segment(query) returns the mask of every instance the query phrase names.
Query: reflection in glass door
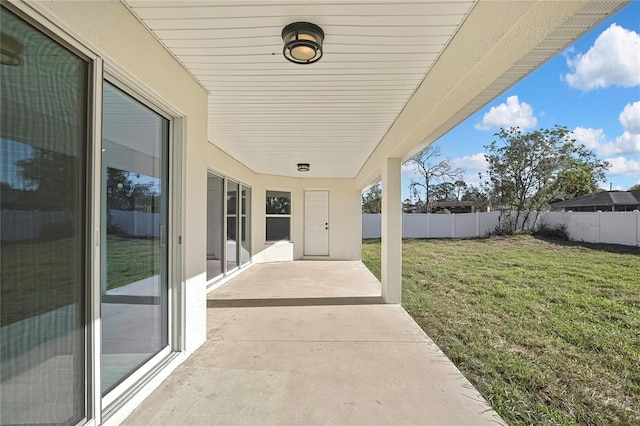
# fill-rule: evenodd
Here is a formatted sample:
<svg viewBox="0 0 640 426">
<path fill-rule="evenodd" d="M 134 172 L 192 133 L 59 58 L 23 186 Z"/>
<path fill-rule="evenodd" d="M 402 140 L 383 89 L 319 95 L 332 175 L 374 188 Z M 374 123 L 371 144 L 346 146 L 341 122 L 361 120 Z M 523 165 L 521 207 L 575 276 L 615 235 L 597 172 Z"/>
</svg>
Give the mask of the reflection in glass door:
<svg viewBox="0 0 640 426">
<path fill-rule="evenodd" d="M 84 230 L 87 222 L 86 176 L 87 136 L 87 120 L 89 63 L 25 22 L 0 5 L 2 60 L 0 67 L 0 224 L 0 424 L 76 424 L 85 417 L 86 347 L 86 286 L 85 264 L 87 253 Z"/>
<path fill-rule="evenodd" d="M 101 301 L 102 325 L 101 382 L 103 395 L 107 394 L 139 367 L 168 345 L 167 261 L 168 151 L 169 121 L 165 118 L 105 81 L 103 95 L 103 130 L 102 153 L 103 194 L 102 212 L 103 222 L 102 295 Z"/>
</svg>

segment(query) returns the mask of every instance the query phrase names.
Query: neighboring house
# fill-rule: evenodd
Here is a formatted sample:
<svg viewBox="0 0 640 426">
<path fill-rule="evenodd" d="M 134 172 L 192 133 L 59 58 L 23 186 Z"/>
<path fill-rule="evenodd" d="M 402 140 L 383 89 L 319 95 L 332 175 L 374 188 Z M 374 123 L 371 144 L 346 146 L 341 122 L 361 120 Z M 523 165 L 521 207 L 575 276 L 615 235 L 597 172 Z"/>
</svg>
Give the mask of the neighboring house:
<svg viewBox="0 0 640 426">
<path fill-rule="evenodd" d="M 115 1 L 14 1 L 1 2 L 0 177 L 4 191 L 29 190 L 28 210 L 2 210 L 2 282 L 0 342 L 2 422 L 10 424 L 100 424 L 119 421 L 207 339 L 206 292 L 253 263 L 305 259 L 360 260 L 362 234 L 361 191 L 382 179 L 382 296 L 387 303 L 401 302 L 402 258 L 401 165 L 627 3 L 623 1 L 484 1 L 338 2 L 222 1 L 174 2 L 129 0 Z M 302 17 L 325 28 L 324 55 L 317 64 L 292 64 L 283 57 L 282 28 Z M 308 27 L 296 54 L 302 59 L 316 55 Z M 137 214 L 137 206 L 145 206 L 150 213 Z M 43 208 L 54 203 L 55 213 Z M 128 262 L 136 267 L 119 269 Z"/>
<path fill-rule="evenodd" d="M 604 191 L 599 193 L 591 194 L 577 198 L 554 203 L 550 205 L 551 211 L 595 212 L 600 211 L 606 212 L 607 211 L 629 211 L 640 210 L 640 191 Z"/>
<path fill-rule="evenodd" d="M 477 211 L 489 211 L 489 207 L 478 208 L 478 203 L 475 201 L 436 201 L 433 205 L 432 213 L 439 213 L 446 210 L 450 213 L 473 213 Z M 403 204 L 403 213 L 418 213 L 419 210 L 418 206 L 407 204 Z"/>
<path fill-rule="evenodd" d="M 476 212 L 477 207 L 475 201 L 439 201 L 435 203 L 434 208 L 436 213 L 447 210 L 451 213 L 471 213 Z"/>
</svg>

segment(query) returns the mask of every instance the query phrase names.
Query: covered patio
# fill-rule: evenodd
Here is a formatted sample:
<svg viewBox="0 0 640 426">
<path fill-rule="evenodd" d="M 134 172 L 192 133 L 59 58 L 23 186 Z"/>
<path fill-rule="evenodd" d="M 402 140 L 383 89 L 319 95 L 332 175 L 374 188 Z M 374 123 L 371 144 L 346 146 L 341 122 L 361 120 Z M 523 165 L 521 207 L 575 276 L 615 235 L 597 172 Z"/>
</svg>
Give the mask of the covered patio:
<svg viewBox="0 0 640 426">
<path fill-rule="evenodd" d="M 128 425 L 169 424 L 436 424 L 501 424 L 501 420 L 472 386 L 400 306 L 382 303 L 380 284 L 360 261 L 297 261 L 256 265 L 209 294 L 207 316 L 207 341 L 156 390 L 124 423 Z"/>
<path fill-rule="evenodd" d="M 2 37 L 0 154 L 3 192 L 15 201 L 2 215 L 3 305 L 21 314 L 0 323 L 1 393 L 1 412 L 22 415 L 5 421 L 12 424 L 118 424 L 128 417 L 128 424 L 477 424 L 501 420 L 399 305 L 402 300 L 402 164 L 629 2 L 625 0 L 586 1 L 370 0 L 293 2 L 236 0 L 180 1 L 130 0 L 92 2 L 5 0 L 1 2 Z M 381 180 L 381 284 L 362 266 L 362 191 Z M 298 28 L 297 48 L 312 47 L 323 58 L 316 63 L 290 63 L 292 28 Z"/>
</svg>

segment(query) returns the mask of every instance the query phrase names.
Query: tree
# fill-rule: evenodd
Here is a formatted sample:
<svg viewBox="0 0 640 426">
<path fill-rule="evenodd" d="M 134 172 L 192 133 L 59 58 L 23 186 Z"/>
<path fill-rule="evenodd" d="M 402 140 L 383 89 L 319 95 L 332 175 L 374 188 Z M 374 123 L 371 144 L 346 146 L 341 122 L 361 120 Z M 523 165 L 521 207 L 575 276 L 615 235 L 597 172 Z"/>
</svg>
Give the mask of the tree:
<svg viewBox="0 0 640 426">
<path fill-rule="evenodd" d="M 485 191 L 482 186 L 467 185 L 461 197 L 461 201 L 473 201 L 477 210 L 483 210 L 490 206 L 490 201 L 489 197 Z"/>
<path fill-rule="evenodd" d="M 38 148 L 34 148 L 33 156 L 17 161 L 15 165 L 19 166 L 18 176 L 25 184 L 29 191 L 35 191 L 41 207 L 54 210 L 58 209 L 62 210 L 66 209 L 73 210 L 79 185 L 78 180 L 78 158 L 53 151 Z"/>
<path fill-rule="evenodd" d="M 571 167 L 558 172 L 556 180 L 553 187 L 555 191 L 554 198 L 559 201 L 571 199 L 598 192 L 598 183 L 599 177 L 594 169 L 587 163 L 577 159 L 575 164 Z"/>
<path fill-rule="evenodd" d="M 412 180 L 409 187 L 412 198 L 416 200 L 416 205 L 422 206 L 422 212 L 428 212 L 431 208 L 433 202 L 432 191 L 434 185 L 452 181 L 459 181 L 466 170 L 461 167 L 454 167 L 449 159 L 440 157 L 440 148 L 435 145 L 430 145 L 419 152 L 406 163 L 420 176 L 420 180 Z"/>
<path fill-rule="evenodd" d="M 598 160 L 593 152 L 569 137 L 569 131 L 566 127 L 557 125 L 550 129 L 545 129 L 524 133 L 518 128 L 502 129 L 494 135 L 499 139 L 484 147 L 487 152 L 485 156 L 488 163 L 489 185 L 494 196 L 503 209 L 516 210 L 515 220 L 509 222 L 509 231 L 515 231 L 520 223 L 522 230 L 530 218 L 531 212 L 548 207 L 549 202 L 561 191 L 579 192 L 589 188 L 596 188 L 595 183 L 604 179 L 604 172 L 610 166 L 606 161 Z M 533 227 L 537 219 L 535 215 Z"/>
<path fill-rule="evenodd" d="M 444 182 L 433 186 L 431 190 L 431 198 L 435 201 L 453 201 L 457 200 L 456 191 L 456 187 L 454 183 L 448 182 Z"/>
<path fill-rule="evenodd" d="M 457 200 L 461 200 L 463 195 L 467 189 L 468 185 L 461 179 L 460 179 L 455 182 L 454 181 L 455 199 Z"/>
<path fill-rule="evenodd" d="M 633 185 L 627 190 L 630 191 L 640 191 L 640 183 L 638 184 Z"/>
<path fill-rule="evenodd" d="M 382 201 L 382 191 L 381 184 L 377 183 L 369 189 L 369 190 L 362 194 L 362 213 L 381 213 Z"/>
</svg>

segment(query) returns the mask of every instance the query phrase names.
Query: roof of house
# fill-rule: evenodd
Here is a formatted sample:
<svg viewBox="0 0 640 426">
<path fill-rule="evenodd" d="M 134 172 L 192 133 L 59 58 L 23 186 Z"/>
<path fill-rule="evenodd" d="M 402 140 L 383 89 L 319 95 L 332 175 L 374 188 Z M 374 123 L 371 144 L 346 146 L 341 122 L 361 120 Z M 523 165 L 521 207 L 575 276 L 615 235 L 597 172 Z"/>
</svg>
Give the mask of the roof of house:
<svg viewBox="0 0 640 426">
<path fill-rule="evenodd" d="M 448 206 L 455 207 L 461 207 L 474 206 L 479 203 L 475 201 L 463 201 L 454 200 L 450 201 L 438 201 L 434 204 L 438 207 L 444 207 Z"/>
<path fill-rule="evenodd" d="M 592 194 L 577 198 L 563 201 L 551 204 L 551 207 L 556 208 L 589 207 L 587 206 L 605 206 L 628 205 L 635 205 L 640 204 L 640 191 L 635 191 L 631 192 L 627 191 L 604 191 L 598 193 Z"/>
</svg>

